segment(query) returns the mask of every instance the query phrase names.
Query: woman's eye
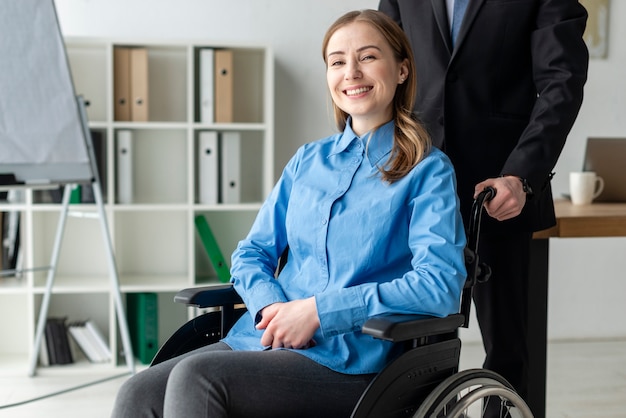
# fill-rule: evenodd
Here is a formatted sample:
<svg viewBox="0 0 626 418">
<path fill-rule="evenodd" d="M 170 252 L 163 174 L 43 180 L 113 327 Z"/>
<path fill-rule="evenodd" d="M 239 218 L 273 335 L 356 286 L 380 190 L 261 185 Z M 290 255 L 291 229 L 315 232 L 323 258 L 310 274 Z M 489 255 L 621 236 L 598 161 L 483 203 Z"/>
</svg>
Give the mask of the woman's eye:
<svg viewBox="0 0 626 418">
<path fill-rule="evenodd" d="M 372 55 L 368 55 L 363 57 L 362 56 L 362 61 L 366 61 L 373 60 L 376 58 Z"/>
</svg>

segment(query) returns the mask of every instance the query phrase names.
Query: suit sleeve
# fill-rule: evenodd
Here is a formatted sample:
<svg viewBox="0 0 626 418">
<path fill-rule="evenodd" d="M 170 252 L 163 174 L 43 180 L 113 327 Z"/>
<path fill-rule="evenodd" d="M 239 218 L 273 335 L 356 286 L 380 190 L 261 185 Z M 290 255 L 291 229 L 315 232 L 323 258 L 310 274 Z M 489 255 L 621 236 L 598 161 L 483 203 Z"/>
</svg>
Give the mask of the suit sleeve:
<svg viewBox="0 0 626 418">
<path fill-rule="evenodd" d="M 587 79 L 588 53 L 583 37 L 588 13 L 577 1 L 567 0 L 544 0 L 539 2 L 539 8 L 536 15 L 536 26 L 531 35 L 532 65 L 533 77 L 537 92 L 537 98 L 528 124 L 524 130 L 517 145 L 507 159 L 502 169 L 502 174 L 515 174 L 527 179 L 534 191 L 542 190 L 546 185 L 549 174 L 555 165 L 579 111 L 583 97 L 583 87 Z"/>
</svg>

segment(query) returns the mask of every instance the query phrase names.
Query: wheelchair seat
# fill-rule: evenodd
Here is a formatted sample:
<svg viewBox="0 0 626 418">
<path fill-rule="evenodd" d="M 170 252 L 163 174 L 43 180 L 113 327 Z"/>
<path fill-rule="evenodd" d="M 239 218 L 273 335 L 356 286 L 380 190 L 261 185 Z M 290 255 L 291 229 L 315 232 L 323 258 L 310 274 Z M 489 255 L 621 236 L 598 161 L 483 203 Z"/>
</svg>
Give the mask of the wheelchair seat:
<svg viewBox="0 0 626 418">
<path fill-rule="evenodd" d="M 460 312 L 443 318 L 420 315 L 384 315 L 368 319 L 362 327 L 362 332 L 371 336 L 404 345 L 404 352 L 389 364 L 375 377 L 362 395 L 350 416 L 354 418 L 411 417 L 467 417 L 469 411 L 477 411 L 475 416 L 483 416 L 487 402 L 497 402 L 502 417 L 532 418 L 532 412 L 507 381 L 499 375 L 487 370 L 477 369 L 458 372 L 461 344 L 458 334 L 459 327 L 467 327 L 471 303 L 473 286 L 477 283 L 487 280 L 490 274 L 489 267 L 480 262 L 478 255 L 478 240 L 483 203 L 495 195 L 495 190 L 489 188 L 482 192 L 474 202 L 468 233 L 468 244 L 465 250 L 465 261 L 468 273 L 462 296 Z M 160 349 L 150 365 L 156 364 L 200 347 L 219 341 L 246 310 L 241 299 L 230 283 L 185 289 L 176 294 L 174 301 L 201 308 L 210 308 L 208 312 L 190 320 L 174 333 Z"/>
</svg>

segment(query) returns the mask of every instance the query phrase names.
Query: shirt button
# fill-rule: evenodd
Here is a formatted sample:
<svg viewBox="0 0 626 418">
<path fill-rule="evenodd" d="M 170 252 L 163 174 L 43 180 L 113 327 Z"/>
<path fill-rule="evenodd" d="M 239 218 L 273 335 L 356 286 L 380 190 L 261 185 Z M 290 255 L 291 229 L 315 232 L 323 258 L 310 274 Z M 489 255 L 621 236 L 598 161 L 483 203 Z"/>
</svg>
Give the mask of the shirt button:
<svg viewBox="0 0 626 418">
<path fill-rule="evenodd" d="M 326 225 L 327 224 L 327 220 L 325 219 L 322 220 L 322 225 Z"/>
</svg>

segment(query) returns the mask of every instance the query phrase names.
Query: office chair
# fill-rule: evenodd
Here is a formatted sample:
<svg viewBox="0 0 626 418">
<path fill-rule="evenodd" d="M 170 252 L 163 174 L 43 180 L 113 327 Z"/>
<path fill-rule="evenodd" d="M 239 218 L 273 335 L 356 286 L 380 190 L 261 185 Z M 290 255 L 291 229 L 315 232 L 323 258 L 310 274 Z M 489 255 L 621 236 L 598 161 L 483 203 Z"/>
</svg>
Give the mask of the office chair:
<svg viewBox="0 0 626 418">
<path fill-rule="evenodd" d="M 482 416 L 488 403 L 496 403 L 502 417 L 533 418 L 530 409 L 507 381 L 496 373 L 483 369 L 475 369 L 458 372 L 461 344 L 458 334 L 458 328 L 468 326 L 473 286 L 490 278 L 490 269 L 478 258 L 478 241 L 483 204 L 495 195 L 495 189 L 489 188 L 481 192 L 473 204 L 465 253 L 467 277 L 462 294 L 460 312 L 443 318 L 420 315 L 387 315 L 370 318 L 362 328 L 361 332 L 405 346 L 403 354 L 386 366 L 372 381 L 353 410 L 351 418 L 414 417 L 457 417 Z M 190 320 L 174 333 L 162 347 L 152 361 L 153 365 L 208 344 L 219 341 L 246 310 L 241 299 L 230 284 L 185 289 L 176 294 L 174 301 L 201 308 L 211 308 L 209 312 Z"/>
</svg>

